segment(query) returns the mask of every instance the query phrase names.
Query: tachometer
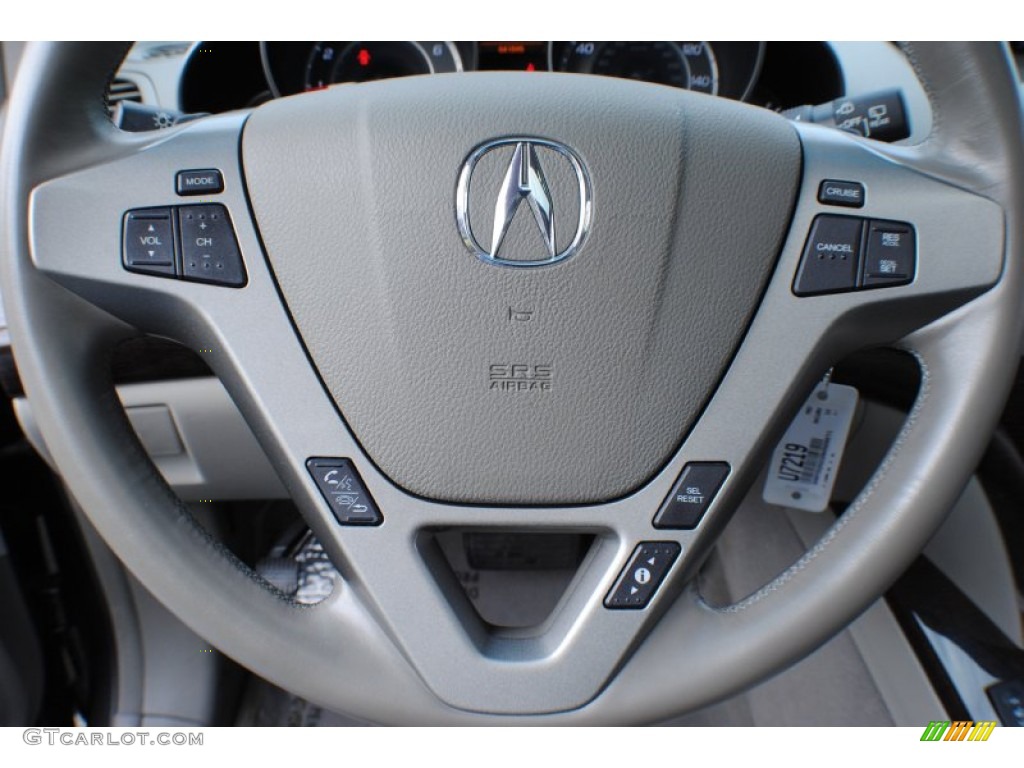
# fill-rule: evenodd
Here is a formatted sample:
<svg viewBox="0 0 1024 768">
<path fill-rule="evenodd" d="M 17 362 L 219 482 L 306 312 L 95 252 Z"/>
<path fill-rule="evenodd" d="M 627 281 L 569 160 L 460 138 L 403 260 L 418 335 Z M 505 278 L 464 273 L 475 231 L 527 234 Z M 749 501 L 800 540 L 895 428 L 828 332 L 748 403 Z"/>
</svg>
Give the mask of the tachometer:
<svg viewBox="0 0 1024 768">
<path fill-rule="evenodd" d="M 718 71 L 713 50 L 708 42 L 606 42 L 577 41 L 566 44 L 561 51 L 560 61 L 553 61 L 555 69 L 566 72 L 576 72 L 634 79 L 714 94 L 718 92 Z"/>
<path fill-rule="evenodd" d="M 403 76 L 457 71 L 461 69 L 461 61 L 454 46 L 446 42 L 318 42 L 309 54 L 304 85 L 306 90 L 322 88 L 334 83 L 351 82 L 365 82 Z"/>
</svg>

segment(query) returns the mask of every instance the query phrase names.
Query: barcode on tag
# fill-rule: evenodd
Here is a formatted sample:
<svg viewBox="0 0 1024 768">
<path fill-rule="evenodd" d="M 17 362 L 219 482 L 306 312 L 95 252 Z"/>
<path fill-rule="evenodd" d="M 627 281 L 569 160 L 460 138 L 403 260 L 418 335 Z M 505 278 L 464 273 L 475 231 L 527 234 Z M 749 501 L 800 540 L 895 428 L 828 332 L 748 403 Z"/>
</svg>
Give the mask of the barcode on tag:
<svg viewBox="0 0 1024 768">
<path fill-rule="evenodd" d="M 817 476 L 817 472 L 825 445 L 827 444 L 826 440 L 819 438 L 813 438 L 810 443 L 805 466 L 800 474 L 800 482 L 805 483 L 812 483 L 816 482 Z"/>
<path fill-rule="evenodd" d="M 766 480 L 763 497 L 768 503 L 816 512 L 824 511 L 828 505 L 857 403 L 858 393 L 853 387 L 829 383 L 819 385 L 804 404 L 774 451 Z"/>
</svg>

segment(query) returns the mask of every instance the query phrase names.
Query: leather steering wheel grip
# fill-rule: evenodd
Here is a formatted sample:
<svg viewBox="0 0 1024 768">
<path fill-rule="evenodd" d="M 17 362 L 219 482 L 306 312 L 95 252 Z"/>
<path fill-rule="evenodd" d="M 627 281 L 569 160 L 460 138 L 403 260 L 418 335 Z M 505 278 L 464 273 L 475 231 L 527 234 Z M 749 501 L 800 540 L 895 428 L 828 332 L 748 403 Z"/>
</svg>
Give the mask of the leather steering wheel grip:
<svg viewBox="0 0 1024 768">
<path fill-rule="evenodd" d="M 932 136 L 916 147 L 874 147 L 875 153 L 986 198 L 1000 206 L 1004 219 L 1003 273 L 993 288 L 903 339 L 901 345 L 917 357 L 922 369 L 922 391 L 891 452 L 847 513 L 800 561 L 748 599 L 720 611 L 706 606 L 692 584 L 667 610 L 618 673 L 588 705 L 566 712 L 501 716 L 457 710 L 434 696 L 350 583 L 340 584 L 325 603 L 309 609 L 294 605 L 268 587 L 202 531 L 158 475 L 129 428 L 103 362 L 113 342 L 135 330 L 39 272 L 34 261 L 30 211 L 32 190 L 43 182 L 138 151 L 154 138 L 120 134 L 107 120 L 102 99 L 105 84 L 127 49 L 126 44 L 32 44 L 26 52 L 9 106 L 0 159 L 0 207 L 5 248 L 0 275 L 18 369 L 42 433 L 69 488 L 104 539 L 153 594 L 206 639 L 261 675 L 324 705 L 377 722 L 591 724 L 654 721 L 713 702 L 792 664 L 836 633 L 884 591 L 928 541 L 970 475 L 996 423 L 1018 364 L 1024 307 L 1024 220 L 1024 132 L 1018 87 L 1008 55 L 1001 45 L 968 43 L 904 45 L 929 95 L 934 113 Z"/>
</svg>

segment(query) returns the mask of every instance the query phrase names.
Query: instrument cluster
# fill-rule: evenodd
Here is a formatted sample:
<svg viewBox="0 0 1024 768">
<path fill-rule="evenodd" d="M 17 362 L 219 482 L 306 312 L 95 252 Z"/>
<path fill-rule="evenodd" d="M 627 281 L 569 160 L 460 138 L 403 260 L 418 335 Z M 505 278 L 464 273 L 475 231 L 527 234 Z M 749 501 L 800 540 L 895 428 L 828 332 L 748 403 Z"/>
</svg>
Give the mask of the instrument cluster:
<svg viewBox="0 0 1024 768">
<path fill-rule="evenodd" d="M 748 98 L 753 90 L 764 59 L 765 43 L 753 42 L 664 41 L 624 42 L 573 41 L 561 42 L 525 41 L 493 41 L 471 42 L 428 41 L 371 42 L 357 41 L 325 41 L 308 43 L 270 42 L 260 43 L 260 58 L 273 96 L 289 95 L 342 83 L 359 83 L 395 77 L 457 72 L 502 70 L 534 72 L 553 71 L 633 79 L 742 100 Z"/>
</svg>

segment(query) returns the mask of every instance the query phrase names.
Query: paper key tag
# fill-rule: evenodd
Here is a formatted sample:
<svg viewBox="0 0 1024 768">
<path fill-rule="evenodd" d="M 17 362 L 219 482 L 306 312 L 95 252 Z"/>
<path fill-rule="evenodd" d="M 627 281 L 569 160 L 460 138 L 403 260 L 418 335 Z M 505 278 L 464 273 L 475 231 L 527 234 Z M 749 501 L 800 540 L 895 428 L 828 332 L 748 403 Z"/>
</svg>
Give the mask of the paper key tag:
<svg viewBox="0 0 1024 768">
<path fill-rule="evenodd" d="M 853 387 L 831 383 L 827 379 L 817 386 L 789 427 L 773 453 L 762 497 L 767 503 L 814 512 L 822 512 L 827 508 L 845 447 L 858 399 L 858 391 Z"/>
</svg>

